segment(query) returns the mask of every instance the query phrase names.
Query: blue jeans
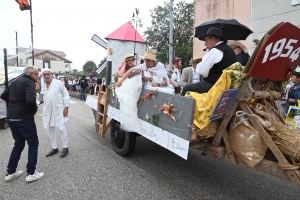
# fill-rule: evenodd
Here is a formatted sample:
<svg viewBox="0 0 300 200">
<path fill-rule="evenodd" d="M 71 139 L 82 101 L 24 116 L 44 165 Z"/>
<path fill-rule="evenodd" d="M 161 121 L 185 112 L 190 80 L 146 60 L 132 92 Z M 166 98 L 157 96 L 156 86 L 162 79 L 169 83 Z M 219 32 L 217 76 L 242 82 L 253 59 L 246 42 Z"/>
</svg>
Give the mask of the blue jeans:
<svg viewBox="0 0 300 200">
<path fill-rule="evenodd" d="M 15 173 L 17 168 L 20 157 L 25 146 L 25 142 L 26 140 L 29 147 L 28 148 L 28 154 L 27 173 L 32 175 L 35 171 L 37 162 L 38 150 L 39 142 L 37 134 L 36 124 L 35 124 L 34 120 L 30 120 L 12 121 L 8 120 L 8 123 L 10 127 L 12 134 L 13 137 L 15 141 L 14 145 L 9 161 L 7 168 L 7 172 L 10 174 Z"/>
<path fill-rule="evenodd" d="M 86 88 L 81 88 L 80 99 L 80 100 L 84 100 L 85 102 L 86 98 Z"/>
</svg>

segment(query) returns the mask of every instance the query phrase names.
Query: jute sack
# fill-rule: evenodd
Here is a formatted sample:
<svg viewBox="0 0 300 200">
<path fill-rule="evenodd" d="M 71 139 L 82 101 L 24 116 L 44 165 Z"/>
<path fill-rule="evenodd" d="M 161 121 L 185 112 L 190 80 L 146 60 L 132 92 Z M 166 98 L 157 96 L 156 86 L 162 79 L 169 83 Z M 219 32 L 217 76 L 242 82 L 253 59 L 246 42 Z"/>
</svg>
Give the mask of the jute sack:
<svg viewBox="0 0 300 200">
<path fill-rule="evenodd" d="M 231 119 L 229 131 L 229 138 L 232 150 L 239 157 L 250 167 L 252 168 L 261 161 L 264 157 L 268 147 L 267 146 L 261 137 L 258 132 L 252 125 L 249 120 L 250 115 L 243 111 L 237 111 L 235 116 Z"/>
</svg>

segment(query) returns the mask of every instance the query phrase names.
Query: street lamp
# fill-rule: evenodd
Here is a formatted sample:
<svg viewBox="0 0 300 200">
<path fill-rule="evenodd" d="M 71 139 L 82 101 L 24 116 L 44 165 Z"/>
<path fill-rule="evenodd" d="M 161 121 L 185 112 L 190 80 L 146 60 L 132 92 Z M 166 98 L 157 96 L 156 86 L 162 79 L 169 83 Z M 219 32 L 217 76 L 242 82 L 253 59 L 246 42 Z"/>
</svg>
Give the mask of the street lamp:
<svg viewBox="0 0 300 200">
<path fill-rule="evenodd" d="M 137 57 L 137 55 L 135 51 L 136 45 L 136 38 L 137 28 L 138 26 L 141 27 L 144 25 L 141 23 L 141 19 L 139 18 L 138 17 L 139 13 L 139 9 L 137 8 L 135 8 L 135 13 L 133 13 L 132 17 L 132 21 L 130 22 L 133 28 L 135 23 L 135 33 L 134 48 L 134 56 Z"/>
</svg>

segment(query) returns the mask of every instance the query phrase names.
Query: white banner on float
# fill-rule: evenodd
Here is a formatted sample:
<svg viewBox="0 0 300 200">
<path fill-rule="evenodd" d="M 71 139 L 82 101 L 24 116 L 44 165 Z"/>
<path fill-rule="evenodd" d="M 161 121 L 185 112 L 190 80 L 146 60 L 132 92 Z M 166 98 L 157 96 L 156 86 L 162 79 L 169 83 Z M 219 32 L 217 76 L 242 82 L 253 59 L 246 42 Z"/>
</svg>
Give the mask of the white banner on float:
<svg viewBox="0 0 300 200">
<path fill-rule="evenodd" d="M 98 100 L 90 96 L 87 96 L 86 101 L 85 103 L 89 106 L 95 110 L 97 110 L 97 106 Z"/>
<path fill-rule="evenodd" d="M 147 122 L 139 119 L 140 129 L 139 134 L 152 141 L 167 149 L 181 157 L 187 160 L 187 158 L 189 147 L 189 141 L 183 139 L 177 136 Z M 119 121 L 120 110 L 113 107 L 109 105 L 107 115 L 112 118 L 118 121 Z"/>
</svg>

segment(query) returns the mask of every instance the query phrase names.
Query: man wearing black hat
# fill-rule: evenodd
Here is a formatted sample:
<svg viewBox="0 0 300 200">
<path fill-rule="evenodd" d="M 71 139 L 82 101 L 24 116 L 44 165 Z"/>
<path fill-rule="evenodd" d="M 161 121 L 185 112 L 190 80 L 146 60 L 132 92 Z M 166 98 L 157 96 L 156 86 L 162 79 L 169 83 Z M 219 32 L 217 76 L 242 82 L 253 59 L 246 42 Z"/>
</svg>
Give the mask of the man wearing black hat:
<svg viewBox="0 0 300 200">
<path fill-rule="evenodd" d="M 184 96 L 187 91 L 197 92 L 200 93 L 204 93 L 208 92 L 211 88 L 217 81 L 221 75 L 223 70 L 236 62 L 236 56 L 233 50 L 226 44 L 227 40 L 222 37 L 222 30 L 216 27 L 212 27 L 208 29 L 207 34 L 199 36 L 199 40 L 205 41 L 205 45 L 209 50 L 209 52 L 205 54 L 202 60 L 196 67 L 196 72 L 203 76 L 203 81 L 196 83 L 189 84 L 184 87 L 182 91 L 182 96 Z"/>
</svg>

